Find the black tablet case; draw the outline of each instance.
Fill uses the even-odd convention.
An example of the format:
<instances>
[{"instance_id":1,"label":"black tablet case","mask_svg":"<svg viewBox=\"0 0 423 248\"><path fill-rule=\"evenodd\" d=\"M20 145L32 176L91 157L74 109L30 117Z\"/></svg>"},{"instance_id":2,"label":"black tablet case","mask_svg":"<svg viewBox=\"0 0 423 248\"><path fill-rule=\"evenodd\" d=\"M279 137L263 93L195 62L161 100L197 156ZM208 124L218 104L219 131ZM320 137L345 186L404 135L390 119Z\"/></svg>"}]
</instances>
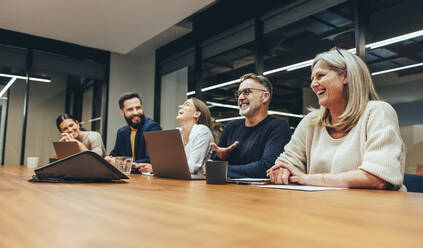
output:
<instances>
[{"instance_id":1,"label":"black tablet case","mask_svg":"<svg viewBox=\"0 0 423 248\"><path fill-rule=\"evenodd\" d=\"M126 175L121 172L115 167L109 163L97 154L91 151L84 151L79 153L78 153L60 160L55 161L35 170L35 174L30 181L35 182L97 182L101 181L108 182L121 179L129 179Z\"/></svg>"}]
</instances>

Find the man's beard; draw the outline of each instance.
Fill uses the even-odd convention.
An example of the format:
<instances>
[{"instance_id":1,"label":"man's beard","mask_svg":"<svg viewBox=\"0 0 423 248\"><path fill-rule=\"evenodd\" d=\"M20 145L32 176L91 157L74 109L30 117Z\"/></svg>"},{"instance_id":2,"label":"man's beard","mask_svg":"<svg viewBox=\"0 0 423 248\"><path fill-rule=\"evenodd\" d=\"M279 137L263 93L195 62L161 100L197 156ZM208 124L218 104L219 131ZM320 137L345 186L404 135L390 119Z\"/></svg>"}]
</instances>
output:
<instances>
[{"instance_id":1,"label":"man's beard","mask_svg":"<svg viewBox=\"0 0 423 248\"><path fill-rule=\"evenodd\" d=\"M133 128L136 129L138 129L142 127L144 123L144 114L138 114L138 115L134 115L131 117L129 117L125 116L125 119L128 125ZM134 123L132 120L132 118L136 117L137 116L141 119L140 120L138 123Z\"/></svg>"},{"instance_id":2,"label":"man's beard","mask_svg":"<svg viewBox=\"0 0 423 248\"><path fill-rule=\"evenodd\" d=\"M260 103L261 96L257 99L252 99L252 101L249 101L249 105L247 109L241 109L241 104L239 104L239 115L246 116L244 117L249 117L253 116L256 111L261 107L261 101Z\"/></svg>"}]
</instances>

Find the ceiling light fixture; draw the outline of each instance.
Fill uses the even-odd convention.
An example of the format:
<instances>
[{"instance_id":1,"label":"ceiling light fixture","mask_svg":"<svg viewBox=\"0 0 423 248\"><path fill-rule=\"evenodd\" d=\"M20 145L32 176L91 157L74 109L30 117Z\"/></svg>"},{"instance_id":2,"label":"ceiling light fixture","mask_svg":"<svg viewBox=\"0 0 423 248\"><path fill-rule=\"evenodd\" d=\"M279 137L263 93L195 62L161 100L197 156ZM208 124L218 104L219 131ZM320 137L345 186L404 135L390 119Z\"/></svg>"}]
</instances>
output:
<instances>
[{"instance_id":1,"label":"ceiling light fixture","mask_svg":"<svg viewBox=\"0 0 423 248\"><path fill-rule=\"evenodd\" d=\"M291 71L299 69L306 67L311 66L314 60L315 59L310 59L312 60L309 60L295 64L294 65L286 66L286 71ZM356 53L356 48L346 50L354 54ZM274 73L273 71L272 73ZM269 72L268 74L270 74Z\"/></svg>"},{"instance_id":2,"label":"ceiling light fixture","mask_svg":"<svg viewBox=\"0 0 423 248\"><path fill-rule=\"evenodd\" d=\"M423 30L419 30L421 31L418 31L403 35L376 42L368 44L364 47L368 48L373 49L392 44L400 42L406 40L418 37L423 35ZM286 66L268 71L267 71L262 74L266 75L286 70L287 71L291 71L302 68L313 65L312 64L313 60L309 60L302 62L287 66ZM347 50L355 54L356 52L356 48L352 48Z\"/></svg>"},{"instance_id":3,"label":"ceiling light fixture","mask_svg":"<svg viewBox=\"0 0 423 248\"><path fill-rule=\"evenodd\" d=\"M305 116L303 115L295 114L291 113L278 111L268 110L268 114L273 115L279 115L293 117L299 118L303 118ZM212 106L221 107L229 108L234 109L239 109L239 107L234 105L223 104L214 102L207 101L206 103L212 105Z\"/></svg>"},{"instance_id":4,"label":"ceiling light fixture","mask_svg":"<svg viewBox=\"0 0 423 248\"><path fill-rule=\"evenodd\" d=\"M12 77L6 85L0 92L0 98L2 97L13 84L16 80L17 79L16 77Z\"/></svg>"},{"instance_id":5,"label":"ceiling light fixture","mask_svg":"<svg viewBox=\"0 0 423 248\"><path fill-rule=\"evenodd\" d=\"M375 75L383 74L385 73L392 72L402 70L416 67L423 66L423 63L416 63L418 64L414 64L406 66L394 68L382 71L372 73L373 77Z\"/></svg>"},{"instance_id":6,"label":"ceiling light fixture","mask_svg":"<svg viewBox=\"0 0 423 248\"><path fill-rule=\"evenodd\" d=\"M22 79L26 80L27 77L26 76L22 76L10 74L6 74L0 73L0 76L3 77L7 77L11 78ZM29 77L30 80L33 81L44 82L49 83L52 81L49 79L39 78L33 77Z\"/></svg>"},{"instance_id":7,"label":"ceiling light fixture","mask_svg":"<svg viewBox=\"0 0 423 248\"><path fill-rule=\"evenodd\" d=\"M211 86L201 89L202 92L208 91L213 89L222 87L233 84L240 82L240 79L237 79L233 80L223 83Z\"/></svg>"},{"instance_id":8,"label":"ceiling light fixture","mask_svg":"<svg viewBox=\"0 0 423 248\"><path fill-rule=\"evenodd\" d=\"M237 109L238 111L239 107L235 105L233 105L224 104L213 102L207 101L206 103L211 105L213 106L220 107L224 107L226 108Z\"/></svg>"},{"instance_id":9,"label":"ceiling light fixture","mask_svg":"<svg viewBox=\"0 0 423 248\"><path fill-rule=\"evenodd\" d=\"M186 93L187 96L194 95L195 93L195 91L191 91Z\"/></svg>"},{"instance_id":10,"label":"ceiling light fixture","mask_svg":"<svg viewBox=\"0 0 423 248\"><path fill-rule=\"evenodd\" d=\"M400 42L406 40L418 37L423 35L423 30L418 31L403 35L376 42L372 43L366 45L366 49L367 48L373 49L392 44ZM312 65L313 59L309 60L290 65L263 72L263 75L267 75L275 73L282 71L291 71L307 67ZM218 88L237 83L241 80L238 79L219 84L208 87L201 89L202 93L203 92ZM356 48L352 48L347 50L355 54L356 52ZM187 96L189 95L196 94L191 92L187 92Z\"/></svg>"},{"instance_id":11,"label":"ceiling light fixture","mask_svg":"<svg viewBox=\"0 0 423 248\"><path fill-rule=\"evenodd\" d=\"M226 122L228 121L242 119L246 117L242 116L239 116L237 117L233 117L221 119L216 120L217 123L222 122Z\"/></svg>"},{"instance_id":12,"label":"ceiling light fixture","mask_svg":"<svg viewBox=\"0 0 423 248\"><path fill-rule=\"evenodd\" d=\"M269 110L268 113L272 115L279 115L293 117L299 118L303 118L304 116L305 115L295 114L290 113L286 112L276 111Z\"/></svg>"},{"instance_id":13,"label":"ceiling light fixture","mask_svg":"<svg viewBox=\"0 0 423 248\"><path fill-rule=\"evenodd\" d=\"M419 31L414 32L403 35L402 35L384 40L366 45L367 48L373 49L392 44L400 42L406 40L415 38L423 35L423 30L419 30Z\"/></svg>"}]
</instances>

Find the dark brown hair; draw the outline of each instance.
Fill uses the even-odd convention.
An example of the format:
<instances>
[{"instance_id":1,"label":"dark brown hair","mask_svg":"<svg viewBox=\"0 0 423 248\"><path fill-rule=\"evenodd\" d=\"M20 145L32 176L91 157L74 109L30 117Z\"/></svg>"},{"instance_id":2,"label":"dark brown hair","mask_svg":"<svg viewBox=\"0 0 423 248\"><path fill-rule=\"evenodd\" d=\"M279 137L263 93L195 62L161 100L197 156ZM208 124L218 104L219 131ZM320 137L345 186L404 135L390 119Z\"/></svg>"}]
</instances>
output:
<instances>
[{"instance_id":1,"label":"dark brown hair","mask_svg":"<svg viewBox=\"0 0 423 248\"><path fill-rule=\"evenodd\" d=\"M127 93L126 93L120 96L119 101L119 105L120 109L123 109L124 105L124 102L127 100L134 98L138 98L140 101L140 102L142 106L142 101L140 97L137 93L131 92Z\"/></svg>"},{"instance_id":2,"label":"dark brown hair","mask_svg":"<svg viewBox=\"0 0 423 248\"><path fill-rule=\"evenodd\" d=\"M75 117L74 117L71 115L67 113L62 113L57 117L56 121L56 125L59 131L60 132L61 132L60 127L60 125L64 120L69 119L73 120L75 123L79 123L78 122Z\"/></svg>"}]
</instances>

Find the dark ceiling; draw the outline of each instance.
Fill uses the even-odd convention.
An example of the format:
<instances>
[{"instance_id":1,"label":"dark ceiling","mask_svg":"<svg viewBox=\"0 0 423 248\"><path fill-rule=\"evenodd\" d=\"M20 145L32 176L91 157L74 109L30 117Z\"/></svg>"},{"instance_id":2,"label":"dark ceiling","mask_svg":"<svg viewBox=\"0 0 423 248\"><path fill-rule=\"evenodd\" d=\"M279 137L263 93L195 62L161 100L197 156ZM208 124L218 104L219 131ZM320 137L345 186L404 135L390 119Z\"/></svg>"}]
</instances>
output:
<instances>
[{"instance_id":1,"label":"dark ceiling","mask_svg":"<svg viewBox=\"0 0 423 248\"><path fill-rule=\"evenodd\" d=\"M349 49L355 47L354 15L352 2L349 1L268 33L264 35L265 67L264 71L312 59L317 53L328 50L334 46ZM423 8L423 1L406 1L378 0L369 2L369 6L367 38L366 44L423 29L423 19L419 13ZM228 81L235 79L246 73L254 71L254 43L251 42L203 61L202 68L202 80L211 85ZM270 109L302 114L302 91L304 87L309 87L310 81L310 67L300 69L288 72L284 71L267 75L274 86L274 95ZM366 61L371 72L375 72L407 65L423 62L423 35L413 39L371 50L367 50ZM232 93L239 87L235 84L206 92L206 100L235 105L236 101ZM216 119L220 118L236 116L238 111L225 108L212 108L213 115ZM412 73L423 73L423 67L418 67L397 72L400 76Z\"/></svg>"}]
</instances>

